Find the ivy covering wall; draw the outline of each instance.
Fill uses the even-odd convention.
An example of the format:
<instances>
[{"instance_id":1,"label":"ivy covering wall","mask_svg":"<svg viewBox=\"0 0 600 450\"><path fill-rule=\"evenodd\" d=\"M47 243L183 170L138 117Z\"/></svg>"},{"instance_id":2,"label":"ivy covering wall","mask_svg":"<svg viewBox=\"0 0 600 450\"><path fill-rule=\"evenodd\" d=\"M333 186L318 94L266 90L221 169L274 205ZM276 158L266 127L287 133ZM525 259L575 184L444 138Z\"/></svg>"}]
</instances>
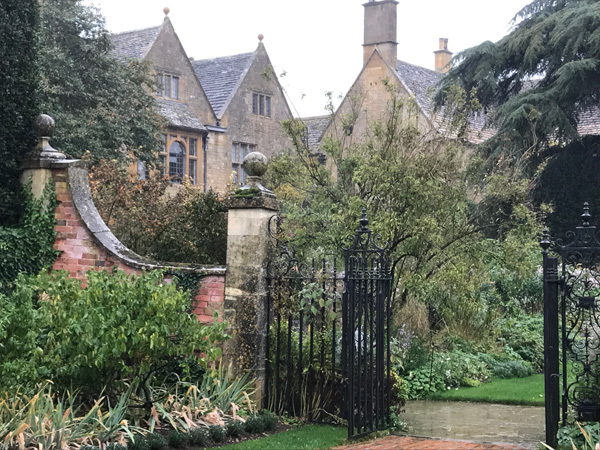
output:
<instances>
[{"instance_id":1,"label":"ivy covering wall","mask_svg":"<svg viewBox=\"0 0 600 450\"><path fill-rule=\"evenodd\" d=\"M50 267L56 259L58 253L53 247L56 234L54 230L55 222L54 213L57 203L53 183L49 182L39 200L33 196L29 184L23 187L20 194L24 201L24 210L19 223L13 227L0 227L0 292L11 290L13 282L20 273L33 275L38 273L44 268Z\"/></svg>"}]
</instances>

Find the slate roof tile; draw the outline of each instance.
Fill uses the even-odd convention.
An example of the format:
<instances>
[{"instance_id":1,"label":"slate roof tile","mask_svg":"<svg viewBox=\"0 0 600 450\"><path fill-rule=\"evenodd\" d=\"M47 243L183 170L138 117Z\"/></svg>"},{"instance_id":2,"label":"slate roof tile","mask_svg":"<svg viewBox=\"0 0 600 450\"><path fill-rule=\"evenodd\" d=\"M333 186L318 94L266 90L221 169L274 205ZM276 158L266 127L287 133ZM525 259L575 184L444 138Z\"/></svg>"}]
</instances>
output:
<instances>
[{"instance_id":1,"label":"slate roof tile","mask_svg":"<svg viewBox=\"0 0 600 450\"><path fill-rule=\"evenodd\" d=\"M255 52L241 54L211 59L193 61L192 64L195 72L203 88L214 111L218 118L222 117L231 99L242 81L254 58Z\"/></svg>"},{"instance_id":2,"label":"slate roof tile","mask_svg":"<svg viewBox=\"0 0 600 450\"><path fill-rule=\"evenodd\" d=\"M163 99L157 99L161 113L169 121L172 126L182 128L199 131L207 131L206 127L199 121L187 104L180 103Z\"/></svg>"},{"instance_id":3,"label":"slate roof tile","mask_svg":"<svg viewBox=\"0 0 600 450\"><path fill-rule=\"evenodd\" d=\"M114 46L114 52L119 59L127 60L128 59L134 59L143 60L154 43L158 36L162 28L162 24L161 26L154 27L114 34L110 35L110 38Z\"/></svg>"},{"instance_id":4,"label":"slate roof tile","mask_svg":"<svg viewBox=\"0 0 600 450\"><path fill-rule=\"evenodd\" d=\"M331 115L326 115L324 116L318 116L302 118L302 120L307 127L308 149L317 151L323 134L327 128L331 120Z\"/></svg>"},{"instance_id":5,"label":"slate roof tile","mask_svg":"<svg viewBox=\"0 0 600 450\"><path fill-rule=\"evenodd\" d=\"M397 62L396 72L400 80L404 85L415 97L417 104L421 109L432 121L438 130L443 132L447 132L447 121L444 115L444 108L438 111L434 111L433 97L435 93L435 86L442 76L440 73L402 61ZM486 126L487 116L484 112L480 112L468 118L470 128L467 139L470 143L478 144L493 136L497 130Z\"/></svg>"}]
</instances>

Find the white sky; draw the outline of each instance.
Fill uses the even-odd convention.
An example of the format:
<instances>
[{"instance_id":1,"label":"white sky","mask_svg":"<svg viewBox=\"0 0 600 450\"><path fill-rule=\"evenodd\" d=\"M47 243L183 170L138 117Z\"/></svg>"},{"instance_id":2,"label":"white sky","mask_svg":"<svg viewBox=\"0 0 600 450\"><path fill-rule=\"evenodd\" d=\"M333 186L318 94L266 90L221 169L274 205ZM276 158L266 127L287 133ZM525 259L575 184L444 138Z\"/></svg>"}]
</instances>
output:
<instances>
[{"instance_id":1,"label":"white sky","mask_svg":"<svg viewBox=\"0 0 600 450\"><path fill-rule=\"evenodd\" d=\"M280 81L287 94L293 113L304 117L324 114L325 92L332 91L336 97L345 94L356 78L362 66L363 20L363 4L367 0L199 0L86 0L100 8L109 31L118 32L156 26L163 22L163 7L168 6L171 11L169 16L188 56L203 59L254 51L258 43L257 35L263 33L265 46L277 74L287 73ZM510 22L516 13L532 0L398 0L398 58L433 70L434 54L441 36L449 39L449 50L455 53L488 40L497 41L509 31Z\"/></svg>"}]
</instances>

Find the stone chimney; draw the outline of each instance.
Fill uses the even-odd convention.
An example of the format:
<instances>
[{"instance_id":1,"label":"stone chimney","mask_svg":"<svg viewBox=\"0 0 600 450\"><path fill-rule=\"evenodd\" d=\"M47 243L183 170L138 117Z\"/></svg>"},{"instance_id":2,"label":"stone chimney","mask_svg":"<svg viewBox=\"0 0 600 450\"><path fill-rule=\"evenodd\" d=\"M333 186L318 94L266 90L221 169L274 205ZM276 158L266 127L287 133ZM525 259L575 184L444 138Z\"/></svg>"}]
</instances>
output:
<instances>
[{"instance_id":1,"label":"stone chimney","mask_svg":"<svg viewBox=\"0 0 600 450\"><path fill-rule=\"evenodd\" d=\"M439 38L439 50L434 51L435 57L435 71L439 73L445 73L449 71L451 67L450 63L453 53L448 50L448 38Z\"/></svg>"},{"instance_id":2,"label":"stone chimney","mask_svg":"<svg viewBox=\"0 0 600 450\"><path fill-rule=\"evenodd\" d=\"M398 2L394 0L369 0L368 3L363 4L364 10L364 29L363 64L365 64L376 48L387 64L393 68L397 67L397 8Z\"/></svg>"}]
</instances>

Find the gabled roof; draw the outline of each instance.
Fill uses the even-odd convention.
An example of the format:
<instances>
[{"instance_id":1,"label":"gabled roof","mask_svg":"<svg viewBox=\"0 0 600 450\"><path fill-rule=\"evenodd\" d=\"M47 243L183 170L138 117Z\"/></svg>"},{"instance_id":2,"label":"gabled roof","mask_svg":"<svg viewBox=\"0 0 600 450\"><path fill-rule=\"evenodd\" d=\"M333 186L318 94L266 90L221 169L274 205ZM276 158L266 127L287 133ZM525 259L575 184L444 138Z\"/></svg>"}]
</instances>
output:
<instances>
[{"instance_id":1,"label":"gabled roof","mask_svg":"<svg viewBox=\"0 0 600 450\"><path fill-rule=\"evenodd\" d=\"M245 75L253 62L256 52L242 54L216 58L212 59L192 61L192 65L199 80L217 117L222 118L233 96L239 87Z\"/></svg>"},{"instance_id":2,"label":"gabled roof","mask_svg":"<svg viewBox=\"0 0 600 450\"><path fill-rule=\"evenodd\" d=\"M114 34L109 36L114 46L114 52L119 59L134 59L143 60L158 37L162 28L162 24L161 26L154 27Z\"/></svg>"},{"instance_id":3,"label":"gabled roof","mask_svg":"<svg viewBox=\"0 0 600 450\"><path fill-rule=\"evenodd\" d=\"M171 126L184 129L207 132L206 128L198 119L194 114L188 105L182 103L171 101L164 99L157 98L156 100L159 106L161 113L169 122Z\"/></svg>"},{"instance_id":4,"label":"gabled roof","mask_svg":"<svg viewBox=\"0 0 600 450\"><path fill-rule=\"evenodd\" d=\"M443 75L435 71L418 66L402 61L398 61L395 71L400 81L409 92L413 94L418 105L421 110L432 122L438 130L443 132L447 131L446 126L447 122L444 116L444 107L437 111L434 110L433 96L435 92L436 85ZM468 118L469 128L467 139L470 143L478 144L493 136L496 130L486 126L487 117L485 113L479 112Z\"/></svg>"}]
</instances>

